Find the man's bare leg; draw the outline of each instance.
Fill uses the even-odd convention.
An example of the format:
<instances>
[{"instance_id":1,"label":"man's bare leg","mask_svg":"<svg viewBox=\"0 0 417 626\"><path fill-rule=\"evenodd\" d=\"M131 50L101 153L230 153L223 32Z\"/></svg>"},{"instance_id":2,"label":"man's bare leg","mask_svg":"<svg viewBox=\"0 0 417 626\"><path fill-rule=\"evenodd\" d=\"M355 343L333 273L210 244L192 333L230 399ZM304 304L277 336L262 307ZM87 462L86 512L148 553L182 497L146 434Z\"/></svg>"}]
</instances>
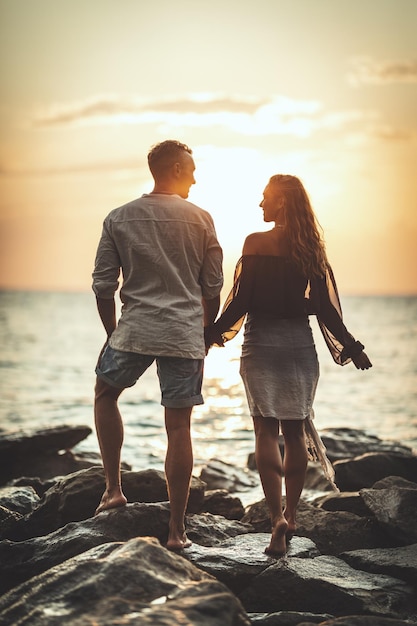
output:
<instances>
[{"instance_id":1,"label":"man's bare leg","mask_svg":"<svg viewBox=\"0 0 417 626\"><path fill-rule=\"evenodd\" d=\"M121 484L120 459L123 440L123 422L117 404L118 398L123 390L111 386L97 377L95 392L95 398L94 409L96 430L102 458L106 483L106 487L100 503L95 512L96 515L102 511L113 508L124 506L127 500L122 491Z\"/></svg>"},{"instance_id":2,"label":"man's bare leg","mask_svg":"<svg viewBox=\"0 0 417 626\"><path fill-rule=\"evenodd\" d=\"M271 538L270 543L265 552L274 556L283 556L286 551L286 541L285 537L288 525L282 511L282 460L279 445L279 422L275 418L265 417L253 417L256 438L255 453L256 462L267 504L270 512L271 522Z\"/></svg>"},{"instance_id":3,"label":"man's bare leg","mask_svg":"<svg viewBox=\"0 0 417 626\"><path fill-rule=\"evenodd\" d=\"M296 529L296 510L303 489L308 458L304 430L304 422L301 420L287 420L281 422L285 448L284 463L284 471L286 491L286 503L284 515L288 523L288 538L291 538Z\"/></svg>"},{"instance_id":4,"label":"man's bare leg","mask_svg":"<svg viewBox=\"0 0 417 626\"><path fill-rule=\"evenodd\" d=\"M190 429L190 420L192 407L182 408L169 408L165 407L165 424L167 433L168 443L165 465L165 470L170 507L170 518L167 548L171 550L180 550L191 545L186 535L185 528L185 513L188 501L193 464L193 456Z\"/></svg>"}]
</instances>

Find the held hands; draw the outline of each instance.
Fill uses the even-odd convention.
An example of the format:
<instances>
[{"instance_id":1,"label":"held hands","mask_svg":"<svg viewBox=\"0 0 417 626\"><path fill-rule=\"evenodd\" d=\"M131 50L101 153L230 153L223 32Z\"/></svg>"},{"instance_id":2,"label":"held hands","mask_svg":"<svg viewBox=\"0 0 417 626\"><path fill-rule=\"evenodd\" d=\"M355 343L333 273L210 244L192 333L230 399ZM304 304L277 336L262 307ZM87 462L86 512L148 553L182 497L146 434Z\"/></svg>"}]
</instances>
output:
<instances>
[{"instance_id":1,"label":"held hands","mask_svg":"<svg viewBox=\"0 0 417 626\"><path fill-rule=\"evenodd\" d=\"M220 332L216 329L214 325L204 327L204 336L206 351L206 355L213 344L215 344L220 347L224 347L224 343L223 338Z\"/></svg>"},{"instance_id":2,"label":"held hands","mask_svg":"<svg viewBox=\"0 0 417 626\"><path fill-rule=\"evenodd\" d=\"M357 369L365 370L371 368L372 364L367 355L363 350L359 354L354 357L351 357L353 362Z\"/></svg>"}]
</instances>

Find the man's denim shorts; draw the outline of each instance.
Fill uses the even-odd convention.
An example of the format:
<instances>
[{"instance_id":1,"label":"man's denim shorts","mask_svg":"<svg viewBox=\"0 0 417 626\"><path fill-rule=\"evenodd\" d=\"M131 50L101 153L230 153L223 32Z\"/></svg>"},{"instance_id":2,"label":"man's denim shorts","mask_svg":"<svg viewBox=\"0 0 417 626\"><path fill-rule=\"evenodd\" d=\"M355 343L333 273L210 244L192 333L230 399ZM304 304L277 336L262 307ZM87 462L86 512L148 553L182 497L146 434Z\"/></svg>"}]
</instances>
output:
<instances>
[{"instance_id":1,"label":"man's denim shorts","mask_svg":"<svg viewBox=\"0 0 417 626\"><path fill-rule=\"evenodd\" d=\"M122 389L134 386L138 379L150 366L156 359L157 371L161 392L161 405L170 408L184 408L205 403L201 394L204 359L191 359L176 357L154 356L116 350L107 345L102 354L96 369L97 376L109 385Z\"/></svg>"}]
</instances>

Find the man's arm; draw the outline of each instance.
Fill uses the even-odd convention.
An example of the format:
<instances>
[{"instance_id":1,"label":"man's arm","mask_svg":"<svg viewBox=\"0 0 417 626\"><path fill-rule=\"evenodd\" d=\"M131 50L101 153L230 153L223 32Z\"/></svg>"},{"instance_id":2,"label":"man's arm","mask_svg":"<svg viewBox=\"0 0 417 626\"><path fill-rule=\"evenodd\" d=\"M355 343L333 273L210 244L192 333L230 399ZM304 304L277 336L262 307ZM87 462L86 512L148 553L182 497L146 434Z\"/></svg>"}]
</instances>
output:
<instances>
[{"instance_id":1,"label":"man's arm","mask_svg":"<svg viewBox=\"0 0 417 626\"><path fill-rule=\"evenodd\" d=\"M116 317L115 302L114 298L108 299L101 298L97 296L96 298L97 306L98 311L102 322L107 334L108 339L116 328Z\"/></svg>"},{"instance_id":2,"label":"man's arm","mask_svg":"<svg viewBox=\"0 0 417 626\"><path fill-rule=\"evenodd\" d=\"M215 320L220 307L220 295L219 295L212 299L202 298L202 302L204 311L204 327L211 325Z\"/></svg>"},{"instance_id":3,"label":"man's arm","mask_svg":"<svg viewBox=\"0 0 417 626\"><path fill-rule=\"evenodd\" d=\"M210 343L207 334L208 329L213 324L219 310L220 306L220 295L219 295L212 299L202 298L202 301L204 313L204 336L205 338L206 356L210 347Z\"/></svg>"}]
</instances>

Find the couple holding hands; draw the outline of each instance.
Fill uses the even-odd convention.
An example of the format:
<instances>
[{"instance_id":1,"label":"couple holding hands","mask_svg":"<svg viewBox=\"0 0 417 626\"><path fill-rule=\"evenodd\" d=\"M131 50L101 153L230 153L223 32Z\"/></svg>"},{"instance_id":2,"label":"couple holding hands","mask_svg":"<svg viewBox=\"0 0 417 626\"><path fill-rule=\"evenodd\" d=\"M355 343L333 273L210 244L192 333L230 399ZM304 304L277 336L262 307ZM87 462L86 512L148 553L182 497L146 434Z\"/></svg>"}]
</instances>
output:
<instances>
[{"instance_id":1,"label":"couple holding hands","mask_svg":"<svg viewBox=\"0 0 417 626\"><path fill-rule=\"evenodd\" d=\"M372 367L362 344L349 333L343 321L337 288L314 212L301 181L296 176L277 174L268 179L260 204L265 222L274 224L271 230L249 234L244 243L242 255L236 267L233 287L217 320L223 283L221 250L210 214L186 200L194 178L195 165L190 147L170 139L151 148L147 161L155 183L153 191L113 211L105 218L92 279L99 313L107 336L96 367L95 422L107 484L96 513L127 504L121 485L120 459L124 428L117 402L122 390L135 384L146 369L156 360L168 442L165 469L171 511L166 548L179 551L190 545L184 526L193 462L190 421L193 406L204 402L201 393L204 357L211 345L220 346L234 337L245 321L240 370L255 431L255 458L271 519L271 538L265 552L278 557L285 554L287 544L296 530L296 508L302 492L310 447L332 481L332 469L312 421L314 396L319 376L319 365L308 316L315 315L334 361L341 365L351 362L362 371ZM116 320L114 297L123 273L120 295L123 304L120 319ZM286 451L282 460L278 438L281 430ZM285 509L282 500L282 479L285 483Z\"/></svg>"}]
</instances>

